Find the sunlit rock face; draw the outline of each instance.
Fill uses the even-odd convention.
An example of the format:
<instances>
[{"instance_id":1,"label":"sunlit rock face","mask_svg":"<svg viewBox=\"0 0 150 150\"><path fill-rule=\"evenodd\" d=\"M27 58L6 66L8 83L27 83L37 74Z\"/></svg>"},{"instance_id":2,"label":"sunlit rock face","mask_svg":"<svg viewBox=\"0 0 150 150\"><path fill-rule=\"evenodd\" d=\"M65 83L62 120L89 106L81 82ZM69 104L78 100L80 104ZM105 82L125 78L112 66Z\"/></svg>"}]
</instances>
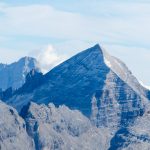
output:
<instances>
[{"instance_id":1,"label":"sunlit rock face","mask_svg":"<svg viewBox=\"0 0 150 150\"><path fill-rule=\"evenodd\" d=\"M110 136L110 131L106 128L98 128L92 125L89 119L87 118L78 111L76 110L71 110L65 106L61 106L57 108L52 104L47 105L46 107L43 103L42 105L38 105L34 103L31 103L27 105L29 106L24 107L21 113L22 117L25 119L27 126L27 131L28 133L34 140L36 147L37 150L42 150L46 149L55 150L66 150L71 149L76 150L80 149L87 150L98 150L100 149L107 150L109 146L111 135Z\"/></svg>"},{"instance_id":2,"label":"sunlit rock face","mask_svg":"<svg viewBox=\"0 0 150 150\"><path fill-rule=\"evenodd\" d=\"M107 150L138 150L142 149L147 150L150 148L150 128L149 130L150 110L149 103L147 103L147 107L145 108L145 112L143 116L137 117L134 122L128 125L128 127L122 126L114 133L113 128L100 126L96 127L90 120L77 110L71 110L67 107L63 105L58 107L58 108L51 103L46 106L45 104L39 105L31 102L26 106L24 106L19 116L16 110L0 101L0 112L1 116L0 125L0 148L3 150L11 149L22 150L48 150L66 150L70 149L77 150L82 148L84 150L100 150L98 149ZM92 99L93 105L96 101L96 97Z\"/></svg>"},{"instance_id":3,"label":"sunlit rock face","mask_svg":"<svg viewBox=\"0 0 150 150\"><path fill-rule=\"evenodd\" d=\"M33 140L29 137L26 131L26 124L22 118L20 117L15 109L7 105L0 101L0 149L3 150L12 150L10 149L19 150L34 150L34 144Z\"/></svg>"},{"instance_id":4,"label":"sunlit rock face","mask_svg":"<svg viewBox=\"0 0 150 150\"><path fill-rule=\"evenodd\" d=\"M112 146L108 149L111 150L117 149L122 150L138 150L142 149L145 150L149 150L150 148L150 130L149 126L150 122L150 103L147 103L147 105L145 109L145 114L144 112L143 116L140 116L135 119L134 123L130 124L127 128L121 128L116 132L115 136L111 139L111 143L109 144Z\"/></svg>"}]
</instances>

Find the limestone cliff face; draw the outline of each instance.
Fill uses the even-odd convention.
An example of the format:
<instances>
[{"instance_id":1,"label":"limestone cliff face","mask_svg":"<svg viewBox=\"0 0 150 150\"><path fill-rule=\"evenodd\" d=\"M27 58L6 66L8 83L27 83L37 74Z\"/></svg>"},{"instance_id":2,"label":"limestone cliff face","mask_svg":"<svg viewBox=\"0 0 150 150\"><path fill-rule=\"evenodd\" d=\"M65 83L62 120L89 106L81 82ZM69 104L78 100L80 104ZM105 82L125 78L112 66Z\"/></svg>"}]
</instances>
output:
<instances>
[{"instance_id":1,"label":"limestone cliff face","mask_svg":"<svg viewBox=\"0 0 150 150\"><path fill-rule=\"evenodd\" d=\"M71 110L65 106L59 106L57 109L52 103L47 106L43 104L42 105L38 105L34 103L30 103L27 107L24 107L21 114L22 116L25 120L27 127L27 131L29 135L33 138L36 146L36 150L50 149L51 150L66 150L70 149L77 150L81 149L84 150L97 150L101 149L106 150L109 148L109 145L111 137L110 131L106 128L98 128L92 125L92 124L88 118L86 117L80 112L76 110Z\"/></svg>"},{"instance_id":2,"label":"limestone cliff face","mask_svg":"<svg viewBox=\"0 0 150 150\"><path fill-rule=\"evenodd\" d=\"M26 124L24 120L20 117L15 109L7 105L0 101L0 149L3 150L8 150L12 149L19 150L34 150L34 144L33 140L29 137L26 131Z\"/></svg>"}]
</instances>

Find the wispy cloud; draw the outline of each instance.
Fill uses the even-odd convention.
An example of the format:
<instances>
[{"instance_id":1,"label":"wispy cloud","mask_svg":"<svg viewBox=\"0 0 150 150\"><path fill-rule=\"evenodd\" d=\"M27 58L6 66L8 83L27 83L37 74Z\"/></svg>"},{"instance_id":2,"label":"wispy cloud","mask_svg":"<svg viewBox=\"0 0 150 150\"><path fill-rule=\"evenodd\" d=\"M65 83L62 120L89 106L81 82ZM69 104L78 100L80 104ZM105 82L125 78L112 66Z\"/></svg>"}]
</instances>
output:
<instances>
[{"instance_id":1,"label":"wispy cloud","mask_svg":"<svg viewBox=\"0 0 150 150\"><path fill-rule=\"evenodd\" d=\"M141 44L145 45L149 43L150 34L149 25L150 27L150 22L148 14L150 14L150 3L130 2L118 2L120 1L114 2L109 1L107 2L97 2L87 3L86 5L90 7L92 13L87 15L85 11L73 12L68 12L63 10L59 10L49 5L38 5L16 6L2 5L0 8L0 12L4 14L0 19L1 23L0 28L1 33L16 35L30 35L47 37L60 38L67 40L85 40L89 41L110 42L115 42L122 41L135 44L140 42ZM91 15L96 14L98 15Z\"/></svg>"},{"instance_id":2,"label":"wispy cloud","mask_svg":"<svg viewBox=\"0 0 150 150\"><path fill-rule=\"evenodd\" d=\"M54 67L65 60L67 57L68 56L58 54L57 52L52 45L48 45L48 46L44 48L41 50L39 50L33 51L31 55L33 56L37 59L39 67L43 73L46 73L47 72Z\"/></svg>"}]
</instances>

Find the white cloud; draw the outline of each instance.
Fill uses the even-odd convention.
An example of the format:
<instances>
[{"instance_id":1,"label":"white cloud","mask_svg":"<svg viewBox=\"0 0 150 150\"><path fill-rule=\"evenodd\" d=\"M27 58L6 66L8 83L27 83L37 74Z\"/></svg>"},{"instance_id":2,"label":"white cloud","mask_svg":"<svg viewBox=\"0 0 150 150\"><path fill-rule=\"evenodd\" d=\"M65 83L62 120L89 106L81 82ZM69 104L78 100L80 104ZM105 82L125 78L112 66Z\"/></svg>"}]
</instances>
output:
<instances>
[{"instance_id":1,"label":"white cloud","mask_svg":"<svg viewBox=\"0 0 150 150\"><path fill-rule=\"evenodd\" d=\"M42 36L61 38L68 38L75 37L78 35L77 31L81 30L80 25L80 21L82 24L82 18L80 18L80 15L63 11L58 11L60 10L55 9L49 5L39 5L19 6L15 6L17 7L11 6L7 6L7 5L0 9L0 10L4 15L5 16L0 18L1 23L0 28L1 26L0 31L3 32L11 34L27 35Z\"/></svg>"},{"instance_id":2,"label":"white cloud","mask_svg":"<svg viewBox=\"0 0 150 150\"><path fill-rule=\"evenodd\" d=\"M32 55L36 58L39 63L39 65L38 63L39 67L43 73L46 73L47 72L54 67L65 60L66 58L66 56L65 55L61 55L57 53L57 52L53 47L52 45L48 45L48 46L41 50L37 50L33 52L32 51Z\"/></svg>"}]
</instances>

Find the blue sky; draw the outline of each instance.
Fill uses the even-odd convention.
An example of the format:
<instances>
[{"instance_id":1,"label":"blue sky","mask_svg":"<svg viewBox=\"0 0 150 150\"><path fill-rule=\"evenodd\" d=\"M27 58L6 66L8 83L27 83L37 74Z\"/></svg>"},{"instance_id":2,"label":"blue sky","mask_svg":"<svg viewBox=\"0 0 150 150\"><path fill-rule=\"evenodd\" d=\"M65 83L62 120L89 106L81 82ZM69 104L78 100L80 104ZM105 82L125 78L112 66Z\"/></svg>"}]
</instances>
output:
<instances>
[{"instance_id":1,"label":"blue sky","mask_svg":"<svg viewBox=\"0 0 150 150\"><path fill-rule=\"evenodd\" d=\"M43 67L46 63L46 70L50 65L50 67L80 51L97 43L104 47L109 53L122 59L137 77L138 79L143 81L145 84L150 85L150 71L149 67L150 63L150 21L150 4L149 0L128 0L124 1L116 0L115 2L112 0L64 0L57 0L53 1L47 0L29 0L23 1L17 0L13 1L7 0L2 0L0 3L0 62L6 63L10 63L25 55L29 55L34 56L40 59L45 56L48 59L54 60L49 62L48 60L44 59L45 61L42 65Z\"/></svg>"}]
</instances>

